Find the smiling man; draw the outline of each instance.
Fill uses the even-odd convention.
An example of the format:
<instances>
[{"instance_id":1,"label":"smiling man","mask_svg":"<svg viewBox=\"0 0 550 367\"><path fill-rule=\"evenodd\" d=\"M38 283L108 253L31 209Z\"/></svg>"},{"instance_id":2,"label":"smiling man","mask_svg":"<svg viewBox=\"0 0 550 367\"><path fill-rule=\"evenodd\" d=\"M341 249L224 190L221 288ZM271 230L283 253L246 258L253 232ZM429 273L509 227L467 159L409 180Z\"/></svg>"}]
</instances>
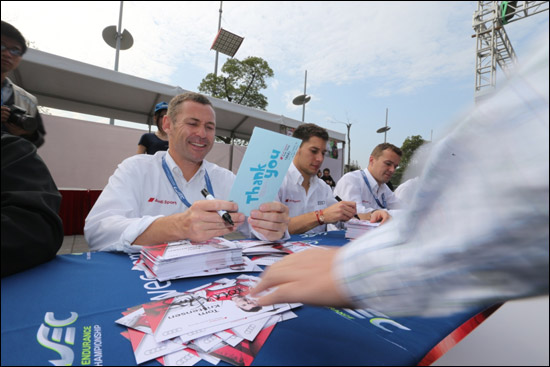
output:
<instances>
[{"instance_id":1,"label":"smiling man","mask_svg":"<svg viewBox=\"0 0 550 367\"><path fill-rule=\"evenodd\" d=\"M401 160L402 152L399 148L389 143L383 143L375 147L370 156L368 167L363 170L359 170L347 173L337 183L334 193L343 199L353 201L357 204L357 213L375 213L380 216L382 223L391 217L386 210L397 209L401 207L398 199L386 184L392 177Z\"/></svg>"},{"instance_id":2,"label":"smiling man","mask_svg":"<svg viewBox=\"0 0 550 367\"><path fill-rule=\"evenodd\" d=\"M168 107L168 112L163 121L163 128L169 139L169 151L158 151L153 155L138 154L123 161L113 175L86 219L85 236L92 250L111 251L140 252L140 245L156 244L185 239L198 242L239 230L248 236L250 232L258 238L271 241L281 239L286 233L288 222L288 208L279 202L263 203L258 210L253 210L246 223L244 214L238 212L238 205L227 200L235 177L233 173L204 159L213 147L216 128L215 112L210 102L205 96L195 93L184 93L173 98ZM216 211L224 210L230 213L234 225L228 225ZM205 187L217 200L205 200L201 192Z\"/></svg>"}]
</instances>

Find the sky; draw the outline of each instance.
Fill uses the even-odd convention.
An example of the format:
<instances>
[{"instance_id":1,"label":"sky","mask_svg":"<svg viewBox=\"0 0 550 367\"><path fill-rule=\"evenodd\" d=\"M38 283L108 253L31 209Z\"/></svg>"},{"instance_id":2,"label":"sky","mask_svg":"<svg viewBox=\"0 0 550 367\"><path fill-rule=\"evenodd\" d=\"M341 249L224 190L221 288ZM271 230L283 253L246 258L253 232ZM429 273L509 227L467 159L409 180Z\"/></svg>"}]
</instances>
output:
<instances>
[{"instance_id":1,"label":"sky","mask_svg":"<svg viewBox=\"0 0 550 367\"><path fill-rule=\"evenodd\" d=\"M363 168L367 166L370 153L377 144L384 142L384 135L375 132L386 124L386 108L388 113L387 141L400 147L408 136L420 135L426 140L441 138L449 125L473 106L475 75L475 41L471 18L478 4L474 1L438 2L249 2L227 1L223 3L221 27L245 38L235 57L241 60L249 56L261 57L268 62L274 73L263 93L268 99L268 112L302 120L302 106L292 105L293 98L304 93L304 77L307 69L306 93L312 98L305 108L305 121L345 134L350 123L351 158ZM122 27L130 32L134 40L133 48L120 52L119 72L195 91L203 78L214 71L215 51L210 49L218 30L220 1L204 2L140 2L124 1ZM35 49L110 69L114 68L115 50L105 43L101 35L105 27L118 24L121 2L65 2L1 1L2 19L18 28ZM508 24L506 30L520 62L537 35L548 31L549 11ZM219 54L218 72L229 57ZM497 86L504 82L504 73L497 69Z\"/></svg>"}]
</instances>

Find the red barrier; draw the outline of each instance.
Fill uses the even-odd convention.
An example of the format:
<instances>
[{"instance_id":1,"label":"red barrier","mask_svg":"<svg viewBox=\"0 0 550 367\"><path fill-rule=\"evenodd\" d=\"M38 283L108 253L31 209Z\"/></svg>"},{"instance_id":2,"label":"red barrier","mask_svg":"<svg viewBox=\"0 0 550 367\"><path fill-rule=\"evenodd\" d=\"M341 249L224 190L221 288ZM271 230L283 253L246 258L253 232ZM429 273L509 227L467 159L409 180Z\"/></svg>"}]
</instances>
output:
<instances>
[{"instance_id":1,"label":"red barrier","mask_svg":"<svg viewBox=\"0 0 550 367\"><path fill-rule=\"evenodd\" d=\"M59 189L62 196L62 199L59 214L63 222L64 232L65 235L79 235L83 234L85 219L101 193L101 190L75 189Z\"/></svg>"}]
</instances>

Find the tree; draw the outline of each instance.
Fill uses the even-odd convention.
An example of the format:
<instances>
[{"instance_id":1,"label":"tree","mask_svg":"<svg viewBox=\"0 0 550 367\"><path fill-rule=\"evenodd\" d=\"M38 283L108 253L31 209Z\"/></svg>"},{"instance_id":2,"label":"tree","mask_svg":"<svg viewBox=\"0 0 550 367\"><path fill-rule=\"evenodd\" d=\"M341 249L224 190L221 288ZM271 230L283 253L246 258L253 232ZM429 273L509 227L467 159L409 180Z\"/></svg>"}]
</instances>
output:
<instances>
[{"instance_id":1,"label":"tree","mask_svg":"<svg viewBox=\"0 0 550 367\"><path fill-rule=\"evenodd\" d=\"M391 180L395 188L400 184L403 177L404 172L411 162L411 159L416 150L426 142L420 135L415 135L417 136L407 137L401 147L402 152L403 152L399 166L396 170Z\"/></svg>"},{"instance_id":2,"label":"tree","mask_svg":"<svg viewBox=\"0 0 550 367\"><path fill-rule=\"evenodd\" d=\"M251 56L241 61L233 58L227 60L220 71L224 74L217 76L210 72L201 82L198 88L199 91L217 98L224 99L236 103L265 110L268 104L267 99L260 91L267 88L266 78L275 76L272 70L267 62L261 58ZM232 141L230 137L217 136L218 139L228 144ZM243 141L241 145L245 144Z\"/></svg>"},{"instance_id":3,"label":"tree","mask_svg":"<svg viewBox=\"0 0 550 367\"><path fill-rule=\"evenodd\" d=\"M210 95L214 97L223 99L240 104L265 110L268 104L267 99L260 91L267 88L266 78L275 76L272 70L267 62L261 58L251 56L241 61L233 58L227 60L224 64L221 70L223 74L218 76L210 73L202 80L198 88L199 91Z\"/></svg>"},{"instance_id":4,"label":"tree","mask_svg":"<svg viewBox=\"0 0 550 367\"><path fill-rule=\"evenodd\" d=\"M352 172L353 171L360 170L361 168L358 162L356 161L351 161L351 163L350 165L346 164L344 166L344 173Z\"/></svg>"}]
</instances>

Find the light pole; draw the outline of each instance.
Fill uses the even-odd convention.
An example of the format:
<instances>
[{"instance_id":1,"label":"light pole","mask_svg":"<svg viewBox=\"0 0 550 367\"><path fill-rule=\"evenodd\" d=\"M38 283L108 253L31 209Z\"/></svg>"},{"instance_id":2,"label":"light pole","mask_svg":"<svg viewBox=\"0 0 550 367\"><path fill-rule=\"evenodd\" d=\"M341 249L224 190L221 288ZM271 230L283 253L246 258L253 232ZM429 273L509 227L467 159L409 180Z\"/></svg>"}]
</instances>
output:
<instances>
[{"instance_id":1,"label":"light pole","mask_svg":"<svg viewBox=\"0 0 550 367\"><path fill-rule=\"evenodd\" d=\"M385 126L378 129L377 132L378 133L384 133L384 143L386 143L386 134L388 130L390 130L391 127L387 126L388 120L388 108L386 108L386 119Z\"/></svg>"},{"instance_id":2,"label":"light pole","mask_svg":"<svg viewBox=\"0 0 550 367\"><path fill-rule=\"evenodd\" d=\"M223 1L220 1L219 16L218 27L218 31L215 40L210 48L216 51L215 61L214 80L214 87L213 94L215 97L217 90L217 81L218 59L220 52L233 58L242 43L244 38L237 35L226 30L221 27L222 13L222 9Z\"/></svg>"},{"instance_id":3,"label":"light pole","mask_svg":"<svg viewBox=\"0 0 550 367\"><path fill-rule=\"evenodd\" d=\"M102 36L105 42L110 46L116 49L114 70L118 71L119 58L119 54L120 50L125 50L131 48L133 44L133 38L129 31L126 30L122 31L122 23L123 5L123 1L120 1L120 7L118 29L115 25L106 27L102 32ZM114 120L112 117L109 124L114 125Z\"/></svg>"},{"instance_id":4,"label":"light pole","mask_svg":"<svg viewBox=\"0 0 550 367\"><path fill-rule=\"evenodd\" d=\"M220 1L219 15L218 28L218 32L220 31L221 27L222 13L222 9L223 1ZM216 50L215 61L215 66L214 75L215 79L217 77L218 63L219 52L220 51Z\"/></svg>"},{"instance_id":5,"label":"light pole","mask_svg":"<svg viewBox=\"0 0 550 367\"><path fill-rule=\"evenodd\" d=\"M329 122L336 123L340 123L346 125L347 129L348 150L348 170L349 170L351 166L350 163L350 149L351 145L350 138L350 129L352 125L353 124L348 121L348 123L333 120Z\"/></svg>"},{"instance_id":6,"label":"light pole","mask_svg":"<svg viewBox=\"0 0 550 367\"><path fill-rule=\"evenodd\" d=\"M298 96L293 99L293 104L296 105L303 105L302 122L304 122L305 118L305 104L310 101L311 97L306 94L307 76L307 69L305 72L304 90L304 94Z\"/></svg>"}]
</instances>

